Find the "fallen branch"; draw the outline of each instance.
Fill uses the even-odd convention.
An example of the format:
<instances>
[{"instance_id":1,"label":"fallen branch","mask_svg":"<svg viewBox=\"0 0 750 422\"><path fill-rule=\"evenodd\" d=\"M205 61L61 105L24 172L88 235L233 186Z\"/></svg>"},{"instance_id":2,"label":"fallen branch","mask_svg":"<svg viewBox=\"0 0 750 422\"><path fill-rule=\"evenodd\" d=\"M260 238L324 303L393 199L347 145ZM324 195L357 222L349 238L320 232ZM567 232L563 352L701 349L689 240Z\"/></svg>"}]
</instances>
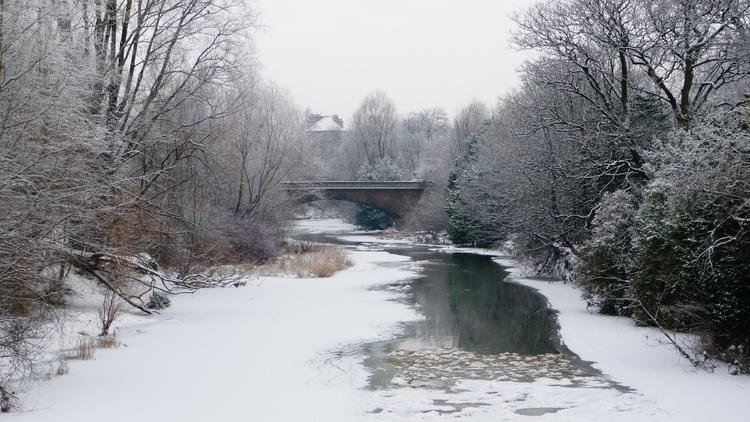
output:
<instances>
[{"instance_id":1,"label":"fallen branch","mask_svg":"<svg viewBox=\"0 0 750 422\"><path fill-rule=\"evenodd\" d=\"M630 301L638 305L648 318L650 323L652 323L673 346L679 353L682 356L690 362L695 368L707 370L708 369L712 370L716 368L712 365L707 365L706 362L696 359L689 354L677 341L676 337L667 330L661 326L655 316L648 311L641 301L633 299Z\"/></svg>"},{"instance_id":2,"label":"fallen branch","mask_svg":"<svg viewBox=\"0 0 750 422\"><path fill-rule=\"evenodd\" d=\"M133 301L119 289L111 283L104 277L98 274L96 270L89 268L84 268L84 270L95 278L106 287L113 292L127 303L145 313L150 315L156 312L148 309L143 306L138 304Z\"/></svg>"},{"instance_id":3,"label":"fallen branch","mask_svg":"<svg viewBox=\"0 0 750 422\"><path fill-rule=\"evenodd\" d=\"M217 274L213 271L208 274L195 273L189 274L181 278L173 277L158 270L156 263L149 258L142 255L120 255L106 252L100 253L84 253L80 251L69 250L67 254L69 264L88 274L131 306L147 314L159 313L145 307L141 297L151 291L157 290L168 294L191 293L203 288L236 286L243 276L235 272L228 274ZM116 268L118 280L124 278L130 281L144 285L148 289L137 295L129 295L122 291L105 273L113 273Z\"/></svg>"}]
</instances>

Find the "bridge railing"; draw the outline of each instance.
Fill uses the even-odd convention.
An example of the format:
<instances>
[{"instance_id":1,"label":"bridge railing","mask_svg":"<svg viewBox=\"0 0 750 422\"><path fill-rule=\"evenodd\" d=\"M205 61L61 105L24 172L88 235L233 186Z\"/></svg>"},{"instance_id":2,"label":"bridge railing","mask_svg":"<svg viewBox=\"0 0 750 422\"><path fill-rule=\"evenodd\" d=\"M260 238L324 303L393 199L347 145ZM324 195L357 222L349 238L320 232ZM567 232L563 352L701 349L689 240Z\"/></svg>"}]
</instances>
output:
<instances>
[{"instance_id":1,"label":"bridge railing","mask_svg":"<svg viewBox=\"0 0 750 422\"><path fill-rule=\"evenodd\" d=\"M427 182L423 180L415 180L411 181L398 181L376 182L350 181L297 181L283 182L282 185L285 189L292 190L339 189L360 189L364 190L369 189L406 190L421 190L425 189Z\"/></svg>"}]
</instances>

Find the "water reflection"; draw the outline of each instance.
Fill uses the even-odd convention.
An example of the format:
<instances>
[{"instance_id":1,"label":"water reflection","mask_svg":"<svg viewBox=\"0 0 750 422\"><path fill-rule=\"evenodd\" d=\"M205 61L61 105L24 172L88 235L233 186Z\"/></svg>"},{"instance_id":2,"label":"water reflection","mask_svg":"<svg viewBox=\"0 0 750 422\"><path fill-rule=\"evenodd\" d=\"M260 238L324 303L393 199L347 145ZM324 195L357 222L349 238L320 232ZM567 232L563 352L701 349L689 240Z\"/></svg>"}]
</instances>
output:
<instances>
[{"instance_id":1,"label":"water reflection","mask_svg":"<svg viewBox=\"0 0 750 422\"><path fill-rule=\"evenodd\" d=\"M350 235L347 240L324 234L297 236L303 240L361 247L385 248L389 252L411 257L423 267L419 277L387 287L401 293L406 293L407 300L419 309L426 319L404 323L404 333L397 338L362 345L366 356L364 363L370 371L369 388L388 389L395 387L425 388L451 391L464 380L489 380L515 383L554 380L554 386L580 388L615 388L624 391L630 390L607 379L564 347L559 338L555 312L549 309L545 298L535 290L515 283L505 282L508 273L490 257L467 253L441 253L424 246L408 245L371 245ZM533 415L555 412L558 408L521 408L518 414ZM485 405L472 402L453 407L459 410L463 407Z\"/></svg>"},{"instance_id":2,"label":"water reflection","mask_svg":"<svg viewBox=\"0 0 750 422\"><path fill-rule=\"evenodd\" d=\"M411 249L400 249L392 252L410 256L416 260L426 261L421 278L411 281L413 299L427 319L413 324L407 337L401 341L400 348L411 350L430 348L456 348L471 352L485 354L514 353L532 355L559 352L555 315L546 305L546 300L537 292L527 287L512 283L502 282L508 274L488 256L461 253L447 254Z\"/></svg>"}]
</instances>

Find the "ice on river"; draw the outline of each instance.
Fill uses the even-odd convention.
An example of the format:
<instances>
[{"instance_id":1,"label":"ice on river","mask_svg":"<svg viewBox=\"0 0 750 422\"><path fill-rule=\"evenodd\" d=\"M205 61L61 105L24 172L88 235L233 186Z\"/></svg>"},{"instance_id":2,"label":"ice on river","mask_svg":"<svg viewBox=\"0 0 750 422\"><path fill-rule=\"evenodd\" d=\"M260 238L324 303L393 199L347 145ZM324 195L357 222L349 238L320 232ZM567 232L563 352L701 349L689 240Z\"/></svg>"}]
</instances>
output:
<instances>
[{"instance_id":1,"label":"ice on river","mask_svg":"<svg viewBox=\"0 0 750 422\"><path fill-rule=\"evenodd\" d=\"M359 248L348 251L355 266L326 279L260 278L241 288L207 290L175 298L171 307L158 317L147 319L124 318L116 328L122 347L97 351L95 361L71 361L69 374L38 384L22 395L24 410L14 415L17 421L306 421L392 421L439 420L496 421L521 419L588 421L692 421L690 410L712 405L705 392L695 389L679 404L640 392L637 379L630 380L635 391L613 388L608 380L584 376L555 356L536 357L547 363L528 362L522 356L477 356L450 349L427 351L395 351L390 357L397 374L385 388L369 390L364 345L396 336L403 330L402 322L422 318L416 310L400 300L404 290L379 288L415 277L420 268L407 258L382 251ZM347 232L353 228L336 221L309 221L303 223L310 232ZM748 414L750 394L745 395L746 400L732 409L716 409L722 420L740 420ZM748 383L736 377L716 383L715 388L747 390ZM686 372L674 359L664 373ZM563 310L563 336L571 330ZM661 386L666 390L674 387L669 377ZM690 373L697 380L705 375ZM601 333L590 332L592 340ZM691 390L681 385L680 393Z\"/></svg>"}]
</instances>

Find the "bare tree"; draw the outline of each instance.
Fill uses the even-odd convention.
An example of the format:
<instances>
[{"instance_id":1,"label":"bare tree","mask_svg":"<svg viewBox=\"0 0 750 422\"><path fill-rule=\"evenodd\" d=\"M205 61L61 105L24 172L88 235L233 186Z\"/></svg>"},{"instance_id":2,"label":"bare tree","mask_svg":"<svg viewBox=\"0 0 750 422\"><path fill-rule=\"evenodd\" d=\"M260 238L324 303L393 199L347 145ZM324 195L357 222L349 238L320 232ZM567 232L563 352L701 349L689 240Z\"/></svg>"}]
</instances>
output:
<instances>
[{"instance_id":1,"label":"bare tree","mask_svg":"<svg viewBox=\"0 0 750 422\"><path fill-rule=\"evenodd\" d=\"M546 3L538 3L516 19L521 29L514 38L518 47L538 49L544 52L547 58L558 58L573 66L575 70L559 74L548 82L558 88L582 97L596 112L619 132L624 133L630 129L632 101L639 95L658 98L670 108L677 123L686 126L714 92L723 85L745 78L748 74L748 56L740 41L747 27L748 2L741 0L610 0L602 1L580 0L559 0ZM582 91L576 80L585 81L586 90Z\"/></svg>"},{"instance_id":2,"label":"bare tree","mask_svg":"<svg viewBox=\"0 0 750 422\"><path fill-rule=\"evenodd\" d=\"M636 23L628 53L633 64L643 70L657 88L653 94L669 105L675 119L683 127L689 126L701 109L706 105L713 94L725 84L730 84L750 76L750 54L743 43L750 20L748 14L750 3L745 0L644 0L634 3L633 18Z\"/></svg>"},{"instance_id":3,"label":"bare tree","mask_svg":"<svg viewBox=\"0 0 750 422\"><path fill-rule=\"evenodd\" d=\"M352 129L355 143L361 150L365 158L371 166L378 160L394 153L393 148L396 124L397 120L395 106L383 91L376 91L366 97L352 117Z\"/></svg>"},{"instance_id":4,"label":"bare tree","mask_svg":"<svg viewBox=\"0 0 750 422\"><path fill-rule=\"evenodd\" d=\"M402 119L400 127L400 140L398 143L400 154L409 170L416 172L420 167L425 156L429 155L431 151L439 148L444 136L447 134L449 128L447 115L444 110L437 108L430 108L411 113Z\"/></svg>"},{"instance_id":5,"label":"bare tree","mask_svg":"<svg viewBox=\"0 0 750 422\"><path fill-rule=\"evenodd\" d=\"M290 175L304 161L304 119L302 113L294 106L291 98L284 92L272 84L259 87L256 100L240 115L226 119L225 124L229 125L227 132L229 153L232 160L232 171L236 172L232 180L237 180L232 185L235 192L232 206L234 215L241 218L250 217L264 219L285 204L286 200L277 188L282 181L287 180Z\"/></svg>"},{"instance_id":6,"label":"bare tree","mask_svg":"<svg viewBox=\"0 0 750 422\"><path fill-rule=\"evenodd\" d=\"M80 239L92 217L91 207L100 204L102 166L90 166L93 159L106 151L96 126L87 117L84 98L89 75L81 58L74 54L76 46L70 44L69 34L54 17L72 12L68 4L54 5L45 1L27 3L2 3L2 24L0 28L2 72L0 76L0 200L2 211L0 218L0 341L0 355L3 361L0 384L10 375L22 374L33 348L25 339L37 330L41 321L47 316L53 296L49 279L42 274L44 269L59 265L64 259L61 252L69 239ZM10 367L11 374L5 372Z\"/></svg>"},{"instance_id":7,"label":"bare tree","mask_svg":"<svg viewBox=\"0 0 750 422\"><path fill-rule=\"evenodd\" d=\"M453 125L454 135L454 139L459 151L463 151L466 141L484 122L489 116L487 108L485 104L479 101L474 101L469 104L459 109L456 114Z\"/></svg>"},{"instance_id":8,"label":"bare tree","mask_svg":"<svg viewBox=\"0 0 750 422\"><path fill-rule=\"evenodd\" d=\"M123 292L114 282L118 274L111 270L113 261L124 263L123 276L137 280L145 271L133 263L133 257L144 251L151 252L168 242L182 241L199 220L195 215L210 199L206 185L194 183L204 172L214 139L209 136L211 122L232 111L232 107L217 107L212 100L222 86L239 72L235 66L243 56L244 32L250 21L243 4L231 1L165 0L113 0L69 1L33 0L0 4L0 204L0 353L2 361L1 384L10 376L20 376L34 348L26 340L40 325L53 307L65 302L62 293L63 276L49 276L51 271L72 265L89 275L133 306L145 311L137 295ZM209 279L174 279L158 273L167 291L177 285L188 289L211 284ZM187 203L186 187L200 193Z\"/></svg>"}]
</instances>

